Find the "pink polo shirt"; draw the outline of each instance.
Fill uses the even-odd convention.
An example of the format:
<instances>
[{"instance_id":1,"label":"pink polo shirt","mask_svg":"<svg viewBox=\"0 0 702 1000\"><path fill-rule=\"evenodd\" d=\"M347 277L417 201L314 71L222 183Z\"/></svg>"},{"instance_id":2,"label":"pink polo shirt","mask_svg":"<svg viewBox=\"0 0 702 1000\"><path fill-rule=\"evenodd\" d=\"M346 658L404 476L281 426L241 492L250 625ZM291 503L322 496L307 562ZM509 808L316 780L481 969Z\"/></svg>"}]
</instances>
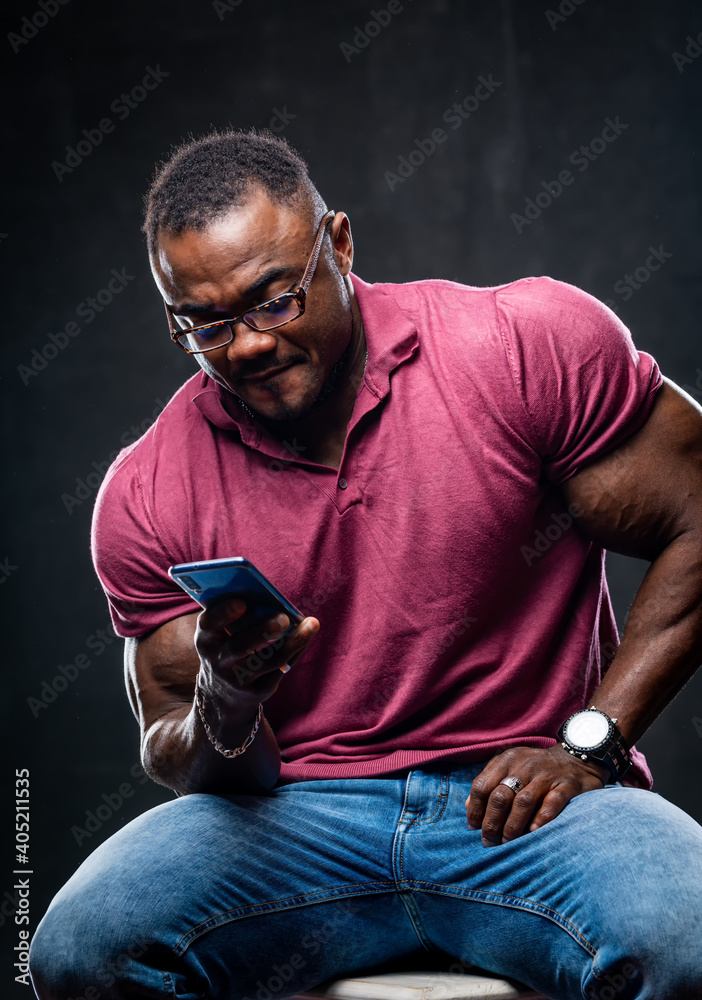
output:
<instances>
[{"instance_id":1,"label":"pink polo shirt","mask_svg":"<svg viewBox=\"0 0 702 1000\"><path fill-rule=\"evenodd\" d=\"M582 536L557 486L630 435L645 422L662 379L654 358L635 349L628 330L604 304L571 285L540 276L486 289L439 280L371 285L352 277L366 331L369 358L351 418L339 471L305 459L304 440L283 443L269 436L234 398L200 371L180 389L144 436L120 454L106 476L97 501L93 529L93 557L120 636L139 636L198 608L166 575L171 563L246 555L304 612L320 619L321 631L263 708L282 748L281 781L379 775L444 757L454 764L484 759L510 745L551 746L561 721L588 702L619 642L604 575L604 552ZM652 778L642 755L636 751L627 782L650 788Z\"/></svg>"}]
</instances>

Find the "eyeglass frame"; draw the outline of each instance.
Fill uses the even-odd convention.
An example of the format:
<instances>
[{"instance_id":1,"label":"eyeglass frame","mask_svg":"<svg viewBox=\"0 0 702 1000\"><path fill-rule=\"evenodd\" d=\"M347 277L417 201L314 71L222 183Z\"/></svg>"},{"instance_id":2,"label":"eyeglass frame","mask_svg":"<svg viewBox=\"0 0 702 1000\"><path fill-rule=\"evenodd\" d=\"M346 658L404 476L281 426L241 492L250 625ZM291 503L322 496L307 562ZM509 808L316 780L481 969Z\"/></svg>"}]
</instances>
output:
<instances>
[{"instance_id":1,"label":"eyeglass frame","mask_svg":"<svg viewBox=\"0 0 702 1000\"><path fill-rule=\"evenodd\" d=\"M332 221L336 214L334 210L329 210L322 219L319 225L312 250L300 283L296 289L282 294L243 312L236 317L221 320L188 329L176 329L173 310L168 303L164 302L170 332L171 340L188 354L195 355L221 349L228 346L235 338L234 327L241 322L257 332L268 332L282 327L301 317L305 311L307 293L315 273L327 225ZM296 299L299 310L297 315L265 330L260 330L247 321L247 316L288 297ZM229 325L231 337L225 343L195 351L180 343L179 337L195 333L220 325Z\"/></svg>"}]
</instances>

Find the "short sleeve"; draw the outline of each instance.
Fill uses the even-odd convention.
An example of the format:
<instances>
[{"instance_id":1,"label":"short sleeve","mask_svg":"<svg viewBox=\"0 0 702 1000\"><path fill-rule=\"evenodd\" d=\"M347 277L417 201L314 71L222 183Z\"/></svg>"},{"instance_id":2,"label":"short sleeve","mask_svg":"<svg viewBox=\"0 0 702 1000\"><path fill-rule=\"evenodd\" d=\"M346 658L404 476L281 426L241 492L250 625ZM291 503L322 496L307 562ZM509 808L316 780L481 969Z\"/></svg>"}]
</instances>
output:
<instances>
[{"instance_id":1,"label":"short sleeve","mask_svg":"<svg viewBox=\"0 0 702 1000\"><path fill-rule=\"evenodd\" d=\"M629 330L605 304L577 287L546 277L523 279L495 290L500 330L512 375L524 410L531 445L542 458L546 476L558 485L577 473L584 466L615 447L641 427L648 416L663 381L656 361L648 354L636 350Z\"/></svg>"},{"instance_id":2,"label":"short sleeve","mask_svg":"<svg viewBox=\"0 0 702 1000\"><path fill-rule=\"evenodd\" d=\"M91 541L93 563L108 600L112 623L117 634L125 638L140 636L172 619L201 609L168 576L168 567L181 560L174 558L166 551L146 500L133 450L129 448L114 461L99 490L93 515Z\"/></svg>"}]
</instances>

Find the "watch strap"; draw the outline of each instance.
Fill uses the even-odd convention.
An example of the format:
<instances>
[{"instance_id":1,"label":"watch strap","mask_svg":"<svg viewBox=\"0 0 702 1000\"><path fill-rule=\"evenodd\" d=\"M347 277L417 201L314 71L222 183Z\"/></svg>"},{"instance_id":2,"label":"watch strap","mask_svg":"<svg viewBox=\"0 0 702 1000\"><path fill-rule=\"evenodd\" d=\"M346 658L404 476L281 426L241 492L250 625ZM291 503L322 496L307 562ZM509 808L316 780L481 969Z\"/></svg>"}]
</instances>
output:
<instances>
[{"instance_id":1,"label":"watch strap","mask_svg":"<svg viewBox=\"0 0 702 1000\"><path fill-rule=\"evenodd\" d=\"M604 747L592 752L588 756L608 767L612 775L614 781L620 780L632 765L629 749L621 734L615 725L614 730Z\"/></svg>"}]
</instances>

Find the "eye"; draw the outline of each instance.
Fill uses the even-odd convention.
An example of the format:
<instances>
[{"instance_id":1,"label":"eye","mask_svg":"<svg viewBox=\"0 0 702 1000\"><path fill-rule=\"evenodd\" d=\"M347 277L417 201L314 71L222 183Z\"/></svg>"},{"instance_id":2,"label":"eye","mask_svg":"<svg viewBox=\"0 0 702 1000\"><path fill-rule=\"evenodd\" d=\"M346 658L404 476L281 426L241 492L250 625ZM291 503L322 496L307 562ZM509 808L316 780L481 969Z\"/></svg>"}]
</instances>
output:
<instances>
[{"instance_id":1,"label":"eye","mask_svg":"<svg viewBox=\"0 0 702 1000\"><path fill-rule=\"evenodd\" d=\"M196 330L195 335L199 341L206 341L213 338L221 337L224 328L227 324L219 323L202 330Z\"/></svg>"},{"instance_id":2,"label":"eye","mask_svg":"<svg viewBox=\"0 0 702 1000\"><path fill-rule=\"evenodd\" d=\"M266 311L274 314L283 313L290 308L290 299L286 297L280 297L282 298L275 299L266 304Z\"/></svg>"}]
</instances>

